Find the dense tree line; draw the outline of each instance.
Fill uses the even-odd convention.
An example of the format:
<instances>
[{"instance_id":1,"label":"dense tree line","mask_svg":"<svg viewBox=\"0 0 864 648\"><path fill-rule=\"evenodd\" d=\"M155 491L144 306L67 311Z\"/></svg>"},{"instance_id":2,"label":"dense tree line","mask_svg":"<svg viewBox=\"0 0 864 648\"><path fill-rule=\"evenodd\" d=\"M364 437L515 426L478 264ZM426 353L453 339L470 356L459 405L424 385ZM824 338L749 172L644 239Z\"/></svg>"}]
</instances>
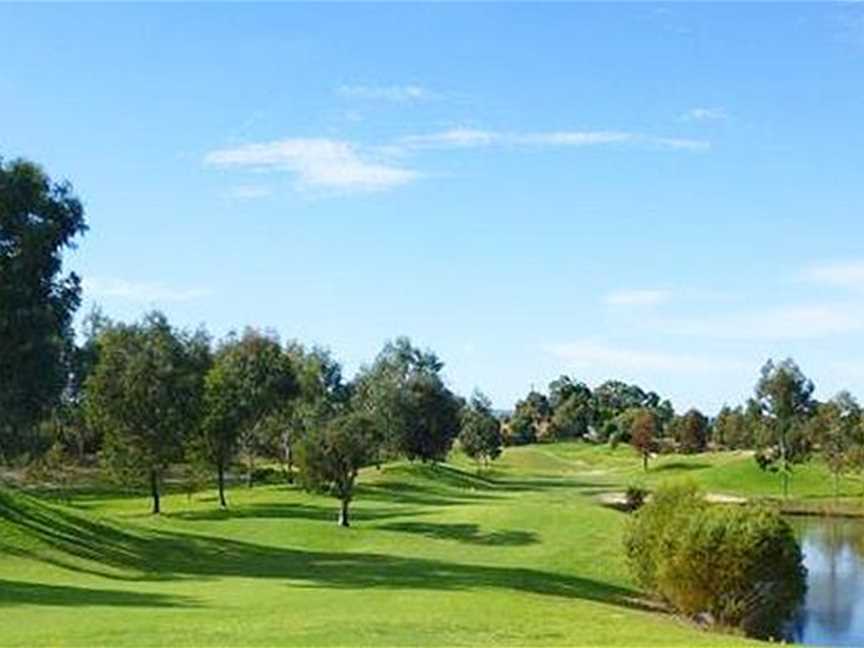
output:
<instances>
[{"instance_id":1,"label":"dense tree line","mask_svg":"<svg viewBox=\"0 0 864 648\"><path fill-rule=\"evenodd\" d=\"M814 384L791 358L778 362L768 360L760 370L752 396L742 405L734 407L724 405L714 417L708 417L696 408L677 414L669 401L638 386L618 381L607 381L594 389L565 375L550 383L547 395L532 389L526 397L516 403L513 413L503 420L503 437L506 444L512 445L568 439L581 439L599 443L630 443L647 469L651 455L665 452L698 453L710 450L752 450L759 467L778 474L784 496L787 492L794 466L818 455L832 472L836 490L840 475L855 470L864 471L864 419L860 405L849 392L843 391L824 403L814 399Z\"/></svg>"}]
</instances>

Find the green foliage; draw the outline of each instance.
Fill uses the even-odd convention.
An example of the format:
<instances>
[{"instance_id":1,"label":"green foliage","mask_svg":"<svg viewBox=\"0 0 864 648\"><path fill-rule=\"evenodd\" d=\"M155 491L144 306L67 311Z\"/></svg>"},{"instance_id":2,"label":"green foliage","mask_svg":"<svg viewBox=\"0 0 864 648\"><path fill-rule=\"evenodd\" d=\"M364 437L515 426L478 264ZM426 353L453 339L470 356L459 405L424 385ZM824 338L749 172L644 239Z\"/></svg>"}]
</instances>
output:
<instances>
[{"instance_id":1,"label":"green foliage","mask_svg":"<svg viewBox=\"0 0 864 648\"><path fill-rule=\"evenodd\" d=\"M536 442L538 437L537 432L537 428L533 417L530 413L523 411L516 411L507 422L503 432L503 437L505 444L515 446L531 444Z\"/></svg>"},{"instance_id":2,"label":"green foliage","mask_svg":"<svg viewBox=\"0 0 864 648\"><path fill-rule=\"evenodd\" d=\"M806 459L810 451L812 438L808 434L807 422L814 412L815 402L812 396L815 387L793 360L788 359L776 364L770 360L762 367L759 380L755 389L755 399L763 416L763 428L766 434L762 437L760 445L761 452L757 459L762 467L771 467L781 475L784 496L788 495L788 485L793 465Z\"/></svg>"},{"instance_id":3,"label":"green foliage","mask_svg":"<svg viewBox=\"0 0 864 648\"><path fill-rule=\"evenodd\" d=\"M461 416L461 428L459 436L460 445L467 456L485 465L501 456L503 441L500 422L493 412L491 402L485 395L477 391L472 397L467 407L463 409Z\"/></svg>"},{"instance_id":4,"label":"green foliage","mask_svg":"<svg viewBox=\"0 0 864 648\"><path fill-rule=\"evenodd\" d=\"M149 480L154 513L159 513L159 487L168 464L182 457L184 444L199 422L204 369L199 340L175 331L161 313L151 313L141 323L130 325L115 325L105 330L100 337L100 361L87 380L87 417L90 425L101 431L105 440L104 458L107 466L115 476L124 481L137 482Z\"/></svg>"},{"instance_id":5,"label":"green foliage","mask_svg":"<svg viewBox=\"0 0 864 648\"><path fill-rule=\"evenodd\" d=\"M709 421L698 409L691 409L682 416L674 416L667 426L667 433L671 435L678 445L679 451L685 454L700 453L705 451L707 446L709 433Z\"/></svg>"},{"instance_id":6,"label":"green foliage","mask_svg":"<svg viewBox=\"0 0 864 648\"><path fill-rule=\"evenodd\" d=\"M55 183L35 164L20 159L7 163L0 159L0 359L0 458L27 450L27 433L36 422L57 404L70 372L72 341L71 321L80 303L80 279L73 273L62 275L62 252L74 246L74 239L86 231L83 207L68 183Z\"/></svg>"},{"instance_id":7,"label":"green foliage","mask_svg":"<svg viewBox=\"0 0 864 648\"><path fill-rule=\"evenodd\" d=\"M694 485L685 484L660 488L654 496L633 518L625 535L625 548L632 573L640 585L669 604L678 611L689 616L708 615L719 625L740 628L750 635L761 637L778 637L782 626L801 601L806 587L802 553L790 526L775 510L759 506L728 506L709 505Z\"/></svg>"},{"instance_id":8,"label":"green foliage","mask_svg":"<svg viewBox=\"0 0 864 648\"><path fill-rule=\"evenodd\" d=\"M360 469L372 461L375 454L375 442L374 423L370 417L361 413L351 412L334 417L324 425L304 436L298 445L297 458L301 481L306 489L332 495L340 500L341 508L338 521L340 526L349 527L348 506L353 498L355 482Z\"/></svg>"},{"instance_id":9,"label":"green foliage","mask_svg":"<svg viewBox=\"0 0 864 648\"><path fill-rule=\"evenodd\" d=\"M204 415L198 447L200 456L216 470L220 502L223 507L227 505L224 493L224 474L242 445L247 457L247 480L250 485L254 480L254 457L269 437L267 421L289 406L289 401L298 391L294 364L274 336L248 328L241 337L231 336L220 345L211 369L207 373L204 385Z\"/></svg>"},{"instance_id":10,"label":"green foliage","mask_svg":"<svg viewBox=\"0 0 864 648\"><path fill-rule=\"evenodd\" d=\"M748 416L741 407L731 408L725 405L717 415L713 427L715 442L722 447L730 449L750 449L755 446L756 438L756 429L759 425L759 417Z\"/></svg>"},{"instance_id":11,"label":"green foliage","mask_svg":"<svg viewBox=\"0 0 864 648\"><path fill-rule=\"evenodd\" d=\"M834 483L835 496L837 495L839 476L855 467L860 456L860 449L864 440L862 433L862 411L856 400L847 392L840 392L829 402L818 405L815 415L811 422L811 435L818 446L819 452L832 474Z\"/></svg>"},{"instance_id":12,"label":"green foliage","mask_svg":"<svg viewBox=\"0 0 864 648\"><path fill-rule=\"evenodd\" d=\"M445 386L440 374L444 364L432 352L420 350L412 346L408 338L398 338L393 342L388 342L371 367L364 367L355 381L353 399L355 408L366 413L374 422L379 444L386 454L424 461L439 461L445 458L459 432L462 401Z\"/></svg>"}]
</instances>

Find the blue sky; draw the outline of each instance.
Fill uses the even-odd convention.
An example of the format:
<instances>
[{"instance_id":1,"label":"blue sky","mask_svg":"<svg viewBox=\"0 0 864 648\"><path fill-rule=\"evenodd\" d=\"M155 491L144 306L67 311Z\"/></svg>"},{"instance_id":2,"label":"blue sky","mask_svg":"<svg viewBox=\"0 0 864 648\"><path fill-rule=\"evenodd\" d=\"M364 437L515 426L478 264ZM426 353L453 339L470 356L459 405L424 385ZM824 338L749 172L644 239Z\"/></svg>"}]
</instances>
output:
<instances>
[{"instance_id":1,"label":"blue sky","mask_svg":"<svg viewBox=\"0 0 864 648\"><path fill-rule=\"evenodd\" d=\"M501 407L564 372L593 384L610 377L632 380L670 396L678 409L695 405L711 411L749 396L760 365L769 357L794 356L825 398L844 386L864 397L864 177L864 4L639 5L422 5L0 6L0 154L37 159L56 177L69 178L85 201L91 230L67 263L85 278L85 307L98 302L111 316L129 320L156 306L184 327L205 323L216 336L247 325L276 328L283 337L325 344L353 371L391 337L402 334L440 353L452 386L466 393L477 385Z\"/></svg>"}]
</instances>

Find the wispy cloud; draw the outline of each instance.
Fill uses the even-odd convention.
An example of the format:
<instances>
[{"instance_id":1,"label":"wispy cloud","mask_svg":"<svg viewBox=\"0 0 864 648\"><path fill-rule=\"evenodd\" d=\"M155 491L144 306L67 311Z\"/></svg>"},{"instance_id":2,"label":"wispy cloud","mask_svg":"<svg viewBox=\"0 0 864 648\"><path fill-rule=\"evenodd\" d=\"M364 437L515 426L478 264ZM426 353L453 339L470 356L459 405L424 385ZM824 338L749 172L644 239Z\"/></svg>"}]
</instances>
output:
<instances>
[{"instance_id":1,"label":"wispy cloud","mask_svg":"<svg viewBox=\"0 0 864 648\"><path fill-rule=\"evenodd\" d=\"M728 115L725 109L717 107L696 107L685 112L681 117L682 120L689 121L723 121L727 119Z\"/></svg>"},{"instance_id":2,"label":"wispy cloud","mask_svg":"<svg viewBox=\"0 0 864 648\"><path fill-rule=\"evenodd\" d=\"M524 132L498 131L464 128L454 128L447 130L424 134L407 135L399 139L398 143L408 148L427 149L474 148L487 147L579 147L628 144L682 150L702 151L710 149L710 142L703 140L658 137L644 134L621 131L544 131Z\"/></svg>"},{"instance_id":3,"label":"wispy cloud","mask_svg":"<svg viewBox=\"0 0 864 648\"><path fill-rule=\"evenodd\" d=\"M388 189L409 183L420 177L416 171L379 161L368 155L364 155L356 145L346 141L321 138L296 138L249 144L213 151L205 155L205 164L216 167L287 171L296 175L300 188L313 188L337 190L370 191Z\"/></svg>"},{"instance_id":4,"label":"wispy cloud","mask_svg":"<svg viewBox=\"0 0 864 648\"><path fill-rule=\"evenodd\" d=\"M422 102L440 98L441 95L422 86L413 84L403 85L346 85L337 86L336 93L342 96L367 100L378 100L399 103Z\"/></svg>"},{"instance_id":5,"label":"wispy cloud","mask_svg":"<svg viewBox=\"0 0 864 648\"><path fill-rule=\"evenodd\" d=\"M804 279L815 282L832 285L856 287L864 287L864 260L852 260L850 261L819 263L811 265L804 269L803 274Z\"/></svg>"},{"instance_id":6,"label":"wispy cloud","mask_svg":"<svg viewBox=\"0 0 864 648\"><path fill-rule=\"evenodd\" d=\"M373 145L363 145L350 141L325 138L292 138L240 145L212 151L205 155L204 163L210 167L288 172L296 176L298 188L346 191L370 191L390 189L408 184L422 177L421 173L402 164L399 160L426 150L473 149L495 147L523 148L532 147L578 147L624 145L674 150L703 151L710 149L710 141L670 138L618 131L549 131L511 132L458 128L438 132L405 136L392 141ZM235 189L237 198L262 198L261 190L246 188Z\"/></svg>"},{"instance_id":7,"label":"wispy cloud","mask_svg":"<svg viewBox=\"0 0 864 648\"><path fill-rule=\"evenodd\" d=\"M702 319L664 323L664 328L667 332L713 338L743 340L769 340L814 339L864 330L864 307L855 303L835 303L790 306Z\"/></svg>"},{"instance_id":8,"label":"wispy cloud","mask_svg":"<svg viewBox=\"0 0 864 648\"><path fill-rule=\"evenodd\" d=\"M160 302L187 302L213 295L213 290L196 288L190 289L179 289L157 282L145 282L131 281L115 278L96 277L83 279L83 288L85 295L116 298L145 303Z\"/></svg>"},{"instance_id":9,"label":"wispy cloud","mask_svg":"<svg viewBox=\"0 0 864 648\"><path fill-rule=\"evenodd\" d=\"M591 340L582 340L568 343L547 346L546 351L575 368L586 370L593 369L611 375L617 372L664 371L679 373L708 373L720 370L738 370L745 366L741 363L730 359L698 355L649 351L642 349L629 349Z\"/></svg>"},{"instance_id":10,"label":"wispy cloud","mask_svg":"<svg viewBox=\"0 0 864 648\"><path fill-rule=\"evenodd\" d=\"M603 300L606 304L616 306L653 306L668 301L671 296L668 291L660 290L624 290L611 292L605 295Z\"/></svg>"}]
</instances>

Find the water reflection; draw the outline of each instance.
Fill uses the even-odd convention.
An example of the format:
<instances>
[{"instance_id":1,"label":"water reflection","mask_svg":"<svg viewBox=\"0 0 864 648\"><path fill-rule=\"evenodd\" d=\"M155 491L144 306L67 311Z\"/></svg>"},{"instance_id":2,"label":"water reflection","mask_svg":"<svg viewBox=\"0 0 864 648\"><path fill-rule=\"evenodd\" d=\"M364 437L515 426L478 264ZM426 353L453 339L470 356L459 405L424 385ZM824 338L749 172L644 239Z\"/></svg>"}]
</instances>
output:
<instances>
[{"instance_id":1,"label":"water reflection","mask_svg":"<svg viewBox=\"0 0 864 648\"><path fill-rule=\"evenodd\" d=\"M792 625L791 632L793 640L807 644L864 647L864 520L837 518L797 518L791 520L801 543L808 572L808 589L802 609Z\"/></svg>"}]
</instances>

